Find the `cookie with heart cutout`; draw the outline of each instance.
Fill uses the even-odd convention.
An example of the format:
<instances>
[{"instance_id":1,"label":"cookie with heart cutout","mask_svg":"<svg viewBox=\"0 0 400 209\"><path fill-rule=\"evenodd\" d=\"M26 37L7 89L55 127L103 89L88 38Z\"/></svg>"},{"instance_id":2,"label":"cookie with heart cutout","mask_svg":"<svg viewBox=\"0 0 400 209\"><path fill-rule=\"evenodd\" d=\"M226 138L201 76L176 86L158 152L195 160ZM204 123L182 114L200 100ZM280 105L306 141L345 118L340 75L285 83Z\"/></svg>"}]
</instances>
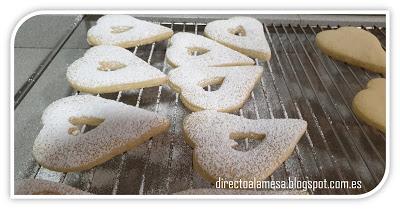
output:
<instances>
[{"instance_id":1,"label":"cookie with heart cutout","mask_svg":"<svg viewBox=\"0 0 400 209\"><path fill-rule=\"evenodd\" d=\"M42 116L43 127L40 131L34 142L33 149L33 156L40 165L51 170L62 172L73 172L86 170L103 163L111 158L135 147L143 143L152 137L162 133L168 129L169 125L169 120L165 117L152 112L114 101L90 95L77 95L63 98L54 102L47 107ZM84 125L93 127L86 132L81 132Z\"/></svg>"},{"instance_id":2,"label":"cookie with heart cutout","mask_svg":"<svg viewBox=\"0 0 400 209\"><path fill-rule=\"evenodd\" d=\"M87 35L87 40L90 45L114 45L119 46L125 48L129 48L148 44L159 41L165 40L173 35L173 31L169 28L156 24L137 19L129 15L105 15L97 20L97 24L88 30Z\"/></svg>"},{"instance_id":3,"label":"cookie with heart cutout","mask_svg":"<svg viewBox=\"0 0 400 209\"><path fill-rule=\"evenodd\" d=\"M206 110L200 112L192 113L185 118L183 124L185 139L194 149L193 154L193 162L195 170L206 179L212 182L217 181L219 177L228 180L263 180L272 174L292 153L297 143L305 132L307 125L306 121L298 119L262 119L254 120L248 119L235 115L226 113L222 113L211 110ZM250 150L244 152L234 149L239 144L234 140L243 140L246 138L257 140L261 140L259 145Z\"/></svg>"},{"instance_id":4,"label":"cookie with heart cutout","mask_svg":"<svg viewBox=\"0 0 400 209\"><path fill-rule=\"evenodd\" d=\"M315 40L317 45L321 50L321 51L337 60L351 64L376 73L385 73L386 69L386 55L378 39L371 33L362 29L354 27L342 27L335 30L328 30L318 33Z\"/></svg>"},{"instance_id":5,"label":"cookie with heart cutout","mask_svg":"<svg viewBox=\"0 0 400 209\"><path fill-rule=\"evenodd\" d=\"M271 52L267 40L266 40L262 23L256 19L251 17L242 17L233 17L226 20L218 20L211 22L207 24L204 30L204 35L209 38L214 40L232 49L237 51L250 57L259 59L261 61L265 61L269 60L271 56Z\"/></svg>"},{"instance_id":6,"label":"cookie with heart cutout","mask_svg":"<svg viewBox=\"0 0 400 209\"><path fill-rule=\"evenodd\" d=\"M48 181L47 180L29 179L23 179L25 180L20 180L16 182L15 187L15 195L92 195L92 193L86 192L67 185L61 183Z\"/></svg>"},{"instance_id":7,"label":"cookie with heart cutout","mask_svg":"<svg viewBox=\"0 0 400 209\"><path fill-rule=\"evenodd\" d=\"M222 45L217 42L202 36L184 32L180 32L173 35L171 39L168 47L166 52L166 56L168 63L174 67L186 65L190 65L192 66L196 65L203 66L234 66L253 65L256 63L252 59L242 54Z\"/></svg>"},{"instance_id":8,"label":"cookie with heart cutout","mask_svg":"<svg viewBox=\"0 0 400 209\"><path fill-rule=\"evenodd\" d=\"M167 80L167 76L158 69L152 66L130 52L130 51L120 47L114 46L103 45L90 48L84 55L83 57L75 61L68 67L66 75L68 81L73 88L80 91L96 94L97 93L109 93L127 90L158 86L164 84Z\"/></svg>"},{"instance_id":9,"label":"cookie with heart cutout","mask_svg":"<svg viewBox=\"0 0 400 209\"><path fill-rule=\"evenodd\" d=\"M232 112L241 108L249 96L254 87L260 79L263 71L262 66L246 66L224 67L187 66L183 66L170 71L168 75L168 84L173 90L181 94L180 98L185 106L192 111L199 111L209 109L225 112ZM213 85L215 84L221 84L219 89L214 91L206 91L203 88L209 85Z\"/></svg>"},{"instance_id":10,"label":"cookie with heart cutout","mask_svg":"<svg viewBox=\"0 0 400 209\"><path fill-rule=\"evenodd\" d=\"M386 93L385 89L386 81L384 78L378 78L368 81L367 88L357 93L353 100L352 108L356 116L363 121L369 125L374 127L385 133L386 129Z\"/></svg>"}]
</instances>

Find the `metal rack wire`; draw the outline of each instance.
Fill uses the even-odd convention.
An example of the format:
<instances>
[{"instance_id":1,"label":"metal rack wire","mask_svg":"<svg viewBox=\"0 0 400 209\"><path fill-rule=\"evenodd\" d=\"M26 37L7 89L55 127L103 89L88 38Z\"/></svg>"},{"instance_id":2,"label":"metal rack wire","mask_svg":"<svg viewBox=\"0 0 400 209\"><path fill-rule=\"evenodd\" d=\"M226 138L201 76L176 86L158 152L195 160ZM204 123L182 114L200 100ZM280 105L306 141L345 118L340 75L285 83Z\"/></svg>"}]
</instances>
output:
<instances>
[{"instance_id":1,"label":"metal rack wire","mask_svg":"<svg viewBox=\"0 0 400 209\"><path fill-rule=\"evenodd\" d=\"M260 82L254 89L244 107L234 114L252 119L269 118L302 118L308 122L308 129L290 157L267 180L286 180L296 178L300 180L340 180L345 181L360 180L363 185L362 189L319 189L308 193L315 194L359 194L372 190L381 180L385 171L385 135L359 121L351 110L351 101L355 94L365 87L368 80L381 76L334 60L321 53L314 43L315 35L320 31L333 28L326 26L264 24L265 35L272 51L272 59L267 62L256 61L257 65L263 66L264 72ZM146 143L88 171L73 173L57 173L38 166L31 178L45 179L65 183L96 194L169 194L191 188L209 188L214 187L192 169L192 149L183 141L182 130L182 119L191 112L184 107L179 99L179 94L173 92L167 85L135 91L97 95L167 115L171 121L171 128L167 133L153 138ZM141 52L142 58L165 73L172 69L165 61L166 41L134 48L133 53ZM202 35L206 23L173 23L160 23L176 31L184 31ZM385 49L385 28L374 26L360 26L376 35ZM246 140L245 148L255 146L251 140ZM209 86L207 90L212 90L214 86Z\"/></svg>"}]
</instances>

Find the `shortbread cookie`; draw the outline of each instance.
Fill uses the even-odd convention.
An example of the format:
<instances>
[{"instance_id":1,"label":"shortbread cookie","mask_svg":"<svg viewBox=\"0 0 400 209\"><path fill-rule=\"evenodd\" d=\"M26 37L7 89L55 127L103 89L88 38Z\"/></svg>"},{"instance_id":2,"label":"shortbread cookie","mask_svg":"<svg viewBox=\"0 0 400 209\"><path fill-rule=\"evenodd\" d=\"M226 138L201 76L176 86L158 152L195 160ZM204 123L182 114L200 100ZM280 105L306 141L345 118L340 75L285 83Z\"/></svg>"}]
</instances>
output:
<instances>
[{"instance_id":1,"label":"shortbread cookie","mask_svg":"<svg viewBox=\"0 0 400 209\"><path fill-rule=\"evenodd\" d=\"M232 112L241 108L256 84L259 80L262 74L263 70L261 66L247 66L225 67L215 67L193 66L183 66L170 71L168 77L171 88L180 93L183 104L189 109L193 111L197 111L209 109L225 112ZM207 91L202 88L214 84L221 84L220 88L215 91Z\"/></svg>"},{"instance_id":2,"label":"shortbread cookie","mask_svg":"<svg viewBox=\"0 0 400 209\"><path fill-rule=\"evenodd\" d=\"M162 85L167 81L167 76L158 69L152 66L130 52L130 51L120 47L103 45L90 48L83 57L72 63L68 68L66 75L71 86L77 90L94 94L99 93L108 93L126 90L137 89Z\"/></svg>"},{"instance_id":3,"label":"shortbread cookie","mask_svg":"<svg viewBox=\"0 0 400 209\"><path fill-rule=\"evenodd\" d=\"M377 78L369 81L367 85L367 89L365 89L357 93L353 100L352 106L353 110L357 117L364 121L366 123L378 129L383 132L387 131L386 130L386 94L385 87L386 83L384 78Z\"/></svg>"},{"instance_id":4,"label":"shortbread cookie","mask_svg":"<svg viewBox=\"0 0 400 209\"><path fill-rule=\"evenodd\" d=\"M371 33L362 29L351 27L342 27L335 30L328 30L318 33L316 37L316 44L321 50L323 52L336 59L353 65L358 66L370 71L378 73L385 73L386 65L386 55L378 39Z\"/></svg>"},{"instance_id":5,"label":"shortbread cookie","mask_svg":"<svg viewBox=\"0 0 400 209\"><path fill-rule=\"evenodd\" d=\"M88 30L87 36L87 40L90 45L114 45L119 46L125 48L129 48L142 45L148 44L159 41L167 39L173 35L173 31L169 28L156 24L140 20L133 17L129 15L105 15L97 20L97 24Z\"/></svg>"},{"instance_id":6,"label":"shortbread cookie","mask_svg":"<svg viewBox=\"0 0 400 209\"><path fill-rule=\"evenodd\" d=\"M33 148L33 155L37 162L48 169L63 172L68 172L79 171L89 169L143 143L153 136L157 135L167 130L169 126L168 119L155 113L111 100L89 95L78 95L60 99L49 105L43 113L42 118L43 127L35 140ZM82 125L98 126L86 132L81 132Z\"/></svg>"},{"instance_id":7,"label":"shortbread cookie","mask_svg":"<svg viewBox=\"0 0 400 209\"><path fill-rule=\"evenodd\" d=\"M272 174L292 153L297 143L305 132L307 125L306 121L298 119L268 119L250 120L239 116L226 113L222 113L210 110L193 113L186 117L183 123L185 138L190 145L194 148L193 155L193 160L194 168L204 177L211 182L215 182L220 177L226 180L263 180ZM234 140L243 140L246 138L257 140L262 140L258 146L246 152L238 151L233 148L239 144Z\"/></svg>"},{"instance_id":8,"label":"shortbread cookie","mask_svg":"<svg viewBox=\"0 0 400 209\"><path fill-rule=\"evenodd\" d=\"M257 20L257 19L249 17L233 17L227 20L218 20L211 22L207 24L204 30L204 35L230 48L240 52L250 57L258 59L262 61L266 61L270 59L271 53L268 43L265 36L262 23Z\"/></svg>"},{"instance_id":9,"label":"shortbread cookie","mask_svg":"<svg viewBox=\"0 0 400 209\"><path fill-rule=\"evenodd\" d=\"M166 56L168 63L174 67L182 66L186 64L192 66L196 65L205 66L231 66L250 65L254 65L254 61L250 58L244 55L203 36L197 35L190 33L180 32L172 36L169 47L168 47L166 52Z\"/></svg>"},{"instance_id":10,"label":"shortbread cookie","mask_svg":"<svg viewBox=\"0 0 400 209\"><path fill-rule=\"evenodd\" d=\"M308 195L308 192L301 190L273 190L257 191L253 190L233 189L188 189L190 190L186 190L175 193L172 195Z\"/></svg>"},{"instance_id":11,"label":"shortbread cookie","mask_svg":"<svg viewBox=\"0 0 400 209\"><path fill-rule=\"evenodd\" d=\"M17 181L15 185L15 194L18 195L92 195L91 193L83 191L67 185L55 182L53 182L45 180L29 179L25 179L23 180Z\"/></svg>"}]
</instances>

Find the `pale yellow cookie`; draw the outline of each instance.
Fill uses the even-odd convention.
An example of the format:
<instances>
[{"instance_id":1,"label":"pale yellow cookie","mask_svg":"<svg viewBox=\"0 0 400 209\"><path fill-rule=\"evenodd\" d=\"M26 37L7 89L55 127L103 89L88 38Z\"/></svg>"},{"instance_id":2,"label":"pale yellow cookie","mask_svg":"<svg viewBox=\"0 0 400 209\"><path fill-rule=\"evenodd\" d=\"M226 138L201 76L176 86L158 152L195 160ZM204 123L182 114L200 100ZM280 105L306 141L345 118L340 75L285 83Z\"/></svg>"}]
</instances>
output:
<instances>
[{"instance_id":1,"label":"pale yellow cookie","mask_svg":"<svg viewBox=\"0 0 400 209\"><path fill-rule=\"evenodd\" d=\"M209 109L225 112L232 112L237 110L242 107L245 102L250 95L252 90L259 80L262 74L263 70L261 66L247 66L225 67L186 66L183 66L175 69L169 72L168 77L171 88L180 93L183 104L189 109L193 111L197 111ZM220 89L213 91L207 91L202 88L214 84L221 84Z\"/></svg>"},{"instance_id":2,"label":"pale yellow cookie","mask_svg":"<svg viewBox=\"0 0 400 209\"><path fill-rule=\"evenodd\" d=\"M233 17L226 20L218 20L211 22L207 24L204 30L204 35L228 47L244 54L250 57L260 59L258 60L264 61L269 60L271 56L271 52L267 41L265 37L263 26L261 22L254 18L248 17Z\"/></svg>"},{"instance_id":3,"label":"pale yellow cookie","mask_svg":"<svg viewBox=\"0 0 400 209\"><path fill-rule=\"evenodd\" d=\"M385 89L386 81L384 78L377 78L369 81L367 85L367 89L365 89L357 93L353 100L352 106L355 114L359 118L369 125L373 126L383 132L387 131L386 130L386 93Z\"/></svg>"},{"instance_id":4,"label":"pale yellow cookie","mask_svg":"<svg viewBox=\"0 0 400 209\"><path fill-rule=\"evenodd\" d=\"M77 95L63 98L54 102L47 107L42 116L42 120L43 126L34 142L33 149L33 156L39 164L51 170L62 172L71 172L87 170L145 142L154 136L160 134L168 129L169 125L169 120L163 116L159 115L155 113L119 102L89 95ZM82 125L97 126L86 132L82 132Z\"/></svg>"},{"instance_id":5,"label":"pale yellow cookie","mask_svg":"<svg viewBox=\"0 0 400 209\"><path fill-rule=\"evenodd\" d=\"M186 117L183 124L185 138L190 145L194 148L193 155L193 162L195 170L206 179L212 182L217 181L219 177L229 180L263 180L269 176L290 156L298 142L306 130L307 122L299 119L267 119L251 120L235 115L208 110L193 113ZM233 148L239 144L234 140L243 140L246 138L257 140L262 140L258 146L246 152L239 151Z\"/></svg>"},{"instance_id":6,"label":"pale yellow cookie","mask_svg":"<svg viewBox=\"0 0 400 209\"><path fill-rule=\"evenodd\" d=\"M83 57L75 61L68 67L66 75L68 81L73 88L80 91L96 94L99 93L109 93L128 90L157 86L164 84L167 80L167 76L158 69L152 66L138 57L128 50L115 46L104 45L92 47L86 52Z\"/></svg>"},{"instance_id":7,"label":"pale yellow cookie","mask_svg":"<svg viewBox=\"0 0 400 209\"><path fill-rule=\"evenodd\" d=\"M90 45L114 45L119 46L125 48L129 48L142 45L148 44L159 41L167 39L173 35L173 31L169 28L156 24L140 20L133 17L129 15L105 15L97 20L97 24L88 30L87 36L87 40Z\"/></svg>"},{"instance_id":8,"label":"pale yellow cookie","mask_svg":"<svg viewBox=\"0 0 400 209\"><path fill-rule=\"evenodd\" d=\"M316 37L316 44L324 53L336 59L353 65L358 66L370 71L378 73L385 73L386 69L386 55L378 39L371 33L362 29L351 27L342 27L335 30L328 30L318 33Z\"/></svg>"},{"instance_id":9,"label":"pale yellow cookie","mask_svg":"<svg viewBox=\"0 0 400 209\"><path fill-rule=\"evenodd\" d=\"M253 65L255 64L254 60L217 42L207 38L203 36L197 35L190 33L180 32L173 35L170 41L169 47L167 48L166 55L167 60L169 64L175 67L186 65L195 66L215 66L213 67L222 66L232 66Z\"/></svg>"},{"instance_id":10,"label":"pale yellow cookie","mask_svg":"<svg viewBox=\"0 0 400 209\"><path fill-rule=\"evenodd\" d=\"M53 182L45 180L29 179L25 179L23 180L17 181L15 185L15 194L18 195L92 195L91 193L83 191L67 185L55 182Z\"/></svg>"}]
</instances>

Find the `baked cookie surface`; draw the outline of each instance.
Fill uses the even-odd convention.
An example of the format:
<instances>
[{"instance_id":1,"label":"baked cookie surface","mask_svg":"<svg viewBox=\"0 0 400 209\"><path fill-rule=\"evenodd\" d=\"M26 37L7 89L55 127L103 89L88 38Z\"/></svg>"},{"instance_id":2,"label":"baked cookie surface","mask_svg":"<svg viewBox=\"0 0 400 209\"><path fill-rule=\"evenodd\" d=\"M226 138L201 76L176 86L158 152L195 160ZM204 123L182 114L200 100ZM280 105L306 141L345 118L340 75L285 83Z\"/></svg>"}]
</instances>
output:
<instances>
[{"instance_id":1,"label":"baked cookie surface","mask_svg":"<svg viewBox=\"0 0 400 209\"><path fill-rule=\"evenodd\" d=\"M91 193L83 191L67 185L61 183L53 182L45 180L31 179L23 179L25 180L20 180L16 182L15 187L15 194L18 195L92 195Z\"/></svg>"},{"instance_id":2,"label":"baked cookie surface","mask_svg":"<svg viewBox=\"0 0 400 209\"><path fill-rule=\"evenodd\" d=\"M256 63L252 59L217 42L202 36L184 32L180 32L173 35L170 41L169 47L167 48L166 55L167 60L169 64L175 67L186 65L209 66L232 66L253 65Z\"/></svg>"},{"instance_id":3,"label":"baked cookie surface","mask_svg":"<svg viewBox=\"0 0 400 209\"><path fill-rule=\"evenodd\" d=\"M156 24L137 19L129 15L105 15L97 20L97 24L88 30L87 35L87 40L90 45L114 45L119 46L125 48L129 48L142 45L148 44L159 41L167 39L173 35L173 31L169 28Z\"/></svg>"},{"instance_id":4,"label":"baked cookie surface","mask_svg":"<svg viewBox=\"0 0 400 209\"><path fill-rule=\"evenodd\" d=\"M384 78L378 78L368 81L367 88L357 93L353 100L352 106L355 114L359 118L369 125L374 127L385 133L386 129L386 93L385 89L386 81Z\"/></svg>"},{"instance_id":5,"label":"baked cookie surface","mask_svg":"<svg viewBox=\"0 0 400 209\"><path fill-rule=\"evenodd\" d=\"M296 145L306 130L307 122L299 119L269 119L251 120L235 115L208 110L194 113L186 117L183 124L185 138L190 145L194 148L193 155L193 160L194 168L204 177L211 182L215 182L220 177L229 180L264 180L290 156ZM233 148L239 144L234 140L243 140L246 138L257 140L262 140L258 146L245 152L239 151Z\"/></svg>"},{"instance_id":6,"label":"baked cookie surface","mask_svg":"<svg viewBox=\"0 0 400 209\"><path fill-rule=\"evenodd\" d=\"M86 52L83 57L75 61L68 67L66 75L68 81L73 88L80 91L96 94L97 93L111 93L126 90L137 89L162 85L167 81L167 76L158 69L152 66L129 51L123 48L115 46L102 45L93 47Z\"/></svg>"},{"instance_id":7,"label":"baked cookie surface","mask_svg":"<svg viewBox=\"0 0 400 209\"><path fill-rule=\"evenodd\" d=\"M115 156L135 147L143 143L153 136L157 135L167 130L169 126L169 119L152 112L111 100L89 95L77 95L63 98L54 102L47 107L42 116L42 120L43 126L34 142L33 149L33 156L39 164L51 170L63 172L69 172L87 170L108 160ZM86 132L82 132L82 125L91 126L96 127Z\"/></svg>"},{"instance_id":8,"label":"baked cookie surface","mask_svg":"<svg viewBox=\"0 0 400 209\"><path fill-rule=\"evenodd\" d=\"M218 20L211 22L207 24L204 30L204 35L226 46L250 57L260 59L258 60L264 61L269 60L271 56L271 52L267 41L265 37L263 26L257 19L249 17L233 17L226 20Z\"/></svg>"},{"instance_id":9,"label":"baked cookie surface","mask_svg":"<svg viewBox=\"0 0 400 209\"><path fill-rule=\"evenodd\" d=\"M342 27L335 30L328 30L318 33L316 37L316 44L324 53L336 59L365 69L377 73L385 73L386 69L386 55L378 39L371 33L362 29L351 27Z\"/></svg>"},{"instance_id":10,"label":"baked cookie surface","mask_svg":"<svg viewBox=\"0 0 400 209\"><path fill-rule=\"evenodd\" d=\"M193 111L199 111L209 109L225 112L232 112L241 108L249 96L254 87L261 77L263 70L261 66L247 66L225 67L215 67L193 66L183 66L170 71L168 75L169 85L174 91L181 93L181 99L184 105L189 109ZM213 91L208 91L203 89L203 88L215 84L221 84L220 89Z\"/></svg>"}]
</instances>

